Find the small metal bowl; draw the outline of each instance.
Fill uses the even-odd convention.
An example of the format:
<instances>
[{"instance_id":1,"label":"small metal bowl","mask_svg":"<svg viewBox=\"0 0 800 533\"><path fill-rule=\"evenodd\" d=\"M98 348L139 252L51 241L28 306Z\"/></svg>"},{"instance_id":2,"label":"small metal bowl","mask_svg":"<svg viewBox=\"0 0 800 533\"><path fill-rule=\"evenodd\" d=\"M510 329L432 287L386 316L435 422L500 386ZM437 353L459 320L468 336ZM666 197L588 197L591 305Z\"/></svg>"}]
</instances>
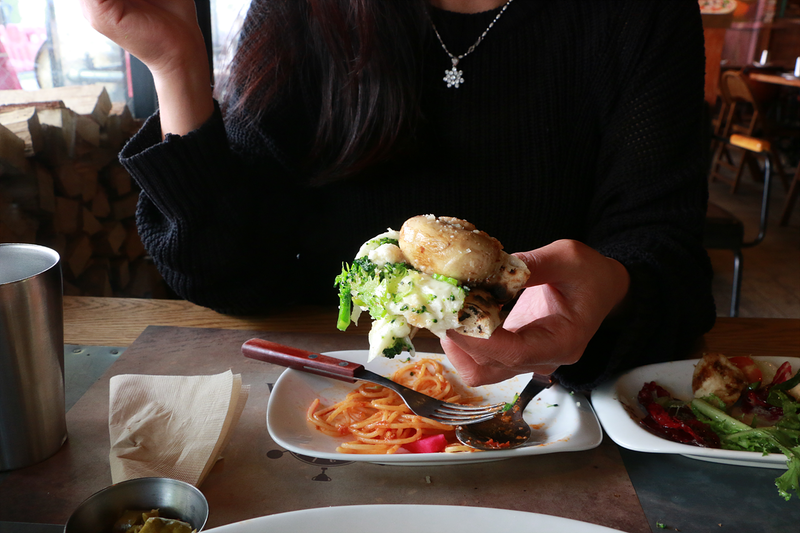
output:
<instances>
[{"instance_id":1,"label":"small metal bowl","mask_svg":"<svg viewBox=\"0 0 800 533\"><path fill-rule=\"evenodd\" d=\"M112 533L114 524L126 510L145 510L158 509L160 516L184 521L200 532L205 525L209 514L208 502L202 493L192 485L185 482L167 478L150 477L134 479L118 483L101 490L84 500L72 514L65 525L64 533Z\"/></svg>"}]
</instances>

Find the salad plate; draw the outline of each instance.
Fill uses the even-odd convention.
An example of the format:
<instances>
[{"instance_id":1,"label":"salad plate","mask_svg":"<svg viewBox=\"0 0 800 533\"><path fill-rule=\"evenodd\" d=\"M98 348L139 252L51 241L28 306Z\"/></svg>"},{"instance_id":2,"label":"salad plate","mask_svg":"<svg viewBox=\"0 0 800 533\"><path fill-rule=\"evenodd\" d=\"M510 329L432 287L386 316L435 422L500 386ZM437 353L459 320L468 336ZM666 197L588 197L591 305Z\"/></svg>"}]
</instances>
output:
<instances>
[{"instance_id":1,"label":"salad plate","mask_svg":"<svg viewBox=\"0 0 800 533\"><path fill-rule=\"evenodd\" d=\"M649 365L633 369L605 383L592 392L591 397L594 408L605 432L617 444L630 450L642 452L678 454L695 459L726 464L766 468L787 469L786 456L781 453L763 455L757 452L704 448L671 441L654 434L639 425L637 421L647 415L636 397L646 382L654 381L669 391L675 399L688 400L693 398L691 383L694 368L700 359L694 359ZM794 370L800 368L800 358L754 356L753 359L772 363L777 367L788 360Z\"/></svg>"},{"instance_id":2,"label":"salad plate","mask_svg":"<svg viewBox=\"0 0 800 533\"><path fill-rule=\"evenodd\" d=\"M279 377L270 395L267 412L267 427L273 440L290 452L322 459L350 461L362 461L383 464L413 466L486 462L524 456L591 449L598 446L602 439L602 430L590 403L579 393L572 393L557 385L540 393L524 411L524 419L534 427L532 437L525 446L514 449L478 452L450 453L343 454L336 451L337 446L354 439L350 436L338 438L327 436L307 422L306 413L312 402L318 397L323 405L330 405L343 399L356 385L294 370L288 368ZM522 390L530 378L530 374L523 374L497 384L471 388L469 392L482 398L481 403L511 402L516 394ZM362 364L369 370L388 377L398 368L406 364L404 360L379 357L366 364L367 350L329 352L325 354L341 359ZM457 381L457 374L445 356L440 354L417 353L415 359L428 358L442 362L448 380Z\"/></svg>"},{"instance_id":3,"label":"salad plate","mask_svg":"<svg viewBox=\"0 0 800 533\"><path fill-rule=\"evenodd\" d=\"M568 531L572 533L621 533L617 530L577 520L521 511L466 506L408 505L399 504L395 505L361 505L317 508L276 514L251 519L207 530L208 533L262 533L268 531L324 531L328 533L372 533L378 528L383 533L407 533L411 530L417 533L440 533L444 531L458 531L462 533L484 533L497 530L499 523L505 530L532 533L551 533L555 531Z\"/></svg>"}]
</instances>

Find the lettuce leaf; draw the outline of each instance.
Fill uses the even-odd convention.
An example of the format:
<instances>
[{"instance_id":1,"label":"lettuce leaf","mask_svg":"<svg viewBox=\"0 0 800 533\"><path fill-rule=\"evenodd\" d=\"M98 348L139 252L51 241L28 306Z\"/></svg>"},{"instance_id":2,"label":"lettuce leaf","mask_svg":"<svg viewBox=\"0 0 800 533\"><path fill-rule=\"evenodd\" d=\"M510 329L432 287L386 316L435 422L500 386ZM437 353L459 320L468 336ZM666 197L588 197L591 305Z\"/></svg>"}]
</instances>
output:
<instances>
[{"instance_id":1,"label":"lettuce leaf","mask_svg":"<svg viewBox=\"0 0 800 533\"><path fill-rule=\"evenodd\" d=\"M701 399L695 399L691 403L693 409L700 420L709 424L715 432L719 434L722 447L726 449L749 451L761 453L765 455L772 453L783 453L787 458L787 472L776 479L776 484L779 493L787 502L791 497L791 490L800 496L800 430L782 427L778 425L771 427L751 428L742 422L731 417L724 412ZM791 405L787 405L787 409L796 415L797 407L797 402L787 400Z\"/></svg>"}]
</instances>

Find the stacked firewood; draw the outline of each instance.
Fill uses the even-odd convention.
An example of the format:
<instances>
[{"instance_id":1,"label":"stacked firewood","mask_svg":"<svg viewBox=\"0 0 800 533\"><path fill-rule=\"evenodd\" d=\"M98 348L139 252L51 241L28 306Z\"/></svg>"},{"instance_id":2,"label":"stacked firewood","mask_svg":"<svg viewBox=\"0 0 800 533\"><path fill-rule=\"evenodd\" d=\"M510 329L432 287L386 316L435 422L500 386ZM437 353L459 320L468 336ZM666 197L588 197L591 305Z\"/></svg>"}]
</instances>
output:
<instances>
[{"instance_id":1,"label":"stacked firewood","mask_svg":"<svg viewBox=\"0 0 800 533\"><path fill-rule=\"evenodd\" d=\"M168 290L146 253L136 229L134 218L139 191L134 181L118 161L118 153L124 144L141 126L125 104L112 103L105 88L98 84L31 91L0 91L0 242L35 243L51 247L60 253L66 294L94 296L169 297Z\"/></svg>"}]
</instances>

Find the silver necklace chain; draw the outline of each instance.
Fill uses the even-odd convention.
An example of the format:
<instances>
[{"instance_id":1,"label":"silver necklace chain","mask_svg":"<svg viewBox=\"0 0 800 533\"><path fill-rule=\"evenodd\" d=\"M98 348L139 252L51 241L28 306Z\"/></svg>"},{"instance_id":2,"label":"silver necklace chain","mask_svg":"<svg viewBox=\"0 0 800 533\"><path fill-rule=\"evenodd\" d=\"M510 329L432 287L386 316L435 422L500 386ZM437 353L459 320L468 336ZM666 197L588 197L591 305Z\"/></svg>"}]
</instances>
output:
<instances>
[{"instance_id":1,"label":"silver necklace chain","mask_svg":"<svg viewBox=\"0 0 800 533\"><path fill-rule=\"evenodd\" d=\"M513 0L508 0L493 20L478 38L476 42L470 46L466 52L460 55L456 56L449 51L432 20L431 24L436 35L442 47L451 60L453 68L445 70L445 76L443 80L447 85L448 88L452 87L457 88L464 83L463 71L456 69L459 61L474 51L479 45L494 25L506 10Z\"/></svg>"}]
</instances>

